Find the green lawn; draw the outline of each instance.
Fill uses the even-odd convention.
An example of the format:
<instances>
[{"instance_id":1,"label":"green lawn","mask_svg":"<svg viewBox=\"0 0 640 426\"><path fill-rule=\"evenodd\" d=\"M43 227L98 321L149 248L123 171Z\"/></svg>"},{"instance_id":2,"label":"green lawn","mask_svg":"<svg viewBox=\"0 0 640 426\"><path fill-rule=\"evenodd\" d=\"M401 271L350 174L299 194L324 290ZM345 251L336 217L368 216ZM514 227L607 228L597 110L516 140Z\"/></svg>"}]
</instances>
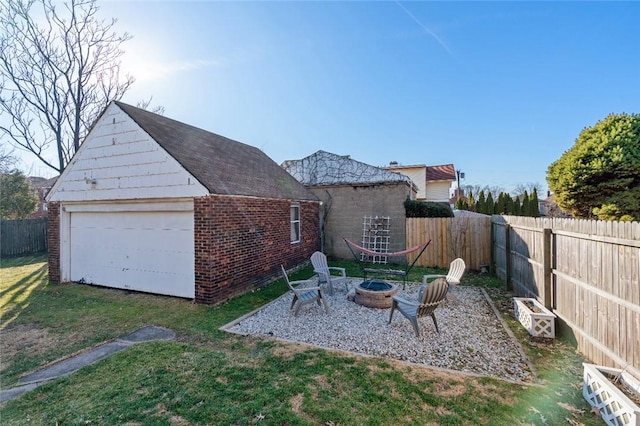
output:
<instances>
[{"instance_id":1,"label":"green lawn","mask_svg":"<svg viewBox=\"0 0 640 426\"><path fill-rule=\"evenodd\" d=\"M298 345L232 335L219 331L219 327L286 292L282 280L216 307L196 305L184 300L74 284L48 284L45 257L3 258L0 273L0 355L1 388L13 386L22 374L85 348L153 323L177 331L177 341L141 343L66 377L44 385L0 406L0 421L3 425L144 424L173 425L200 424L229 425L472 425L602 425L581 396L582 360L571 345L559 338L550 343L533 339L506 313L511 301L496 278L468 273L462 284L486 287L538 369L538 381L532 385L519 385L491 378L477 378L379 359L351 356ZM352 277L358 274L357 266L351 262L340 262ZM293 275L293 279L310 277L310 268ZM418 281L425 270L416 268L411 279Z\"/></svg>"}]
</instances>

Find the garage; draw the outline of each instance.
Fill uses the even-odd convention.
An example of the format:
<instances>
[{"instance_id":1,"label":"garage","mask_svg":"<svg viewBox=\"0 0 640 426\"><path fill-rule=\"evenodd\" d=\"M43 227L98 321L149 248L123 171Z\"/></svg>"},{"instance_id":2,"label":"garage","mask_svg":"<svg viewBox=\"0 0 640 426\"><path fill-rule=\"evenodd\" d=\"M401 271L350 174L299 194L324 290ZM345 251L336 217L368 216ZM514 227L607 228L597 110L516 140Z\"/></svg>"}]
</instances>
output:
<instances>
[{"instance_id":1,"label":"garage","mask_svg":"<svg viewBox=\"0 0 640 426\"><path fill-rule=\"evenodd\" d=\"M49 278L52 283L70 282L193 299L194 303L216 304L265 285L280 274L278 265L292 266L304 261L319 247L319 199L261 151L254 147L121 102L112 102L104 110L46 197L48 204L47 218ZM299 232L294 242L291 237L292 220L290 214L292 205L299 208Z\"/></svg>"},{"instance_id":2,"label":"garage","mask_svg":"<svg viewBox=\"0 0 640 426\"><path fill-rule=\"evenodd\" d=\"M118 211L94 211L100 210L99 206L74 205L66 208L68 227L68 238L63 238L63 258L68 259L66 278L70 281L145 292L191 298L195 296L193 224L193 211L186 206L177 205L160 210L146 211L132 211L131 206L117 205Z\"/></svg>"}]
</instances>

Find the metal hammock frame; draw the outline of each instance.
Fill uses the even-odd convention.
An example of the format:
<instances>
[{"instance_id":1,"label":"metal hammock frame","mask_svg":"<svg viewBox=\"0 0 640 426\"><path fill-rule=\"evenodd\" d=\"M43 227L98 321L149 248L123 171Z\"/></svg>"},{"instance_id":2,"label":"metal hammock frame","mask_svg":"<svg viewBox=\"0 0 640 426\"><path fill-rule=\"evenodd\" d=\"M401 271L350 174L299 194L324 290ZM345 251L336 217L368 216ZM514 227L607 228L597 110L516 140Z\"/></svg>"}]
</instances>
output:
<instances>
[{"instance_id":1,"label":"metal hammock frame","mask_svg":"<svg viewBox=\"0 0 640 426\"><path fill-rule=\"evenodd\" d=\"M422 254L430 244L431 240L416 246L412 248L397 252L385 253L378 252L364 248L349 240L343 237L343 239L360 267L362 271L364 281L367 281L367 273L372 274L399 276L403 276L403 289L405 288L409 272L413 267ZM366 268L364 263L354 250L370 255L377 256L400 257L420 250L419 253L411 264L407 263L405 270L391 269Z\"/></svg>"}]
</instances>

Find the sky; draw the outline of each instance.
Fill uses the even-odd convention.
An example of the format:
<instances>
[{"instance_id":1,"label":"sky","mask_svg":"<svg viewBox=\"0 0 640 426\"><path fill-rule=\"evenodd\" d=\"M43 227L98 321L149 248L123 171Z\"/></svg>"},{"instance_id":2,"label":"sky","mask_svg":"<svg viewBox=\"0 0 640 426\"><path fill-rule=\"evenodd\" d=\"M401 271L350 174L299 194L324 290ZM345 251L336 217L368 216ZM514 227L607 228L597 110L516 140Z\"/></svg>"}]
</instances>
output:
<instances>
[{"instance_id":1,"label":"sky","mask_svg":"<svg viewBox=\"0 0 640 426\"><path fill-rule=\"evenodd\" d=\"M299 159L323 150L381 167L395 161L402 165L435 165L452 163L466 176L461 185L497 186L510 193L518 184L538 183L546 193L546 168L574 144L580 132L612 113L640 113L640 2L550 2L322 1L219 1L99 1L101 17L119 19L114 29L134 36L123 47L122 67L137 79L122 100L131 104L152 97L152 104L165 107L163 115L259 148L280 165L284 160Z\"/></svg>"}]
</instances>

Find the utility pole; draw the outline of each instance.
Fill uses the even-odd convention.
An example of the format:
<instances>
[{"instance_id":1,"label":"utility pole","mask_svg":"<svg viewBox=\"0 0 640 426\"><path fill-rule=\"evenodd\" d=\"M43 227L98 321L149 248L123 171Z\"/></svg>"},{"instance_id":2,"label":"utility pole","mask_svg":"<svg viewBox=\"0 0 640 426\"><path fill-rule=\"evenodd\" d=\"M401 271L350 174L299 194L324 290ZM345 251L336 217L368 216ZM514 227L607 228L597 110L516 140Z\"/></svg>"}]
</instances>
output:
<instances>
[{"instance_id":1,"label":"utility pole","mask_svg":"<svg viewBox=\"0 0 640 426\"><path fill-rule=\"evenodd\" d=\"M456 202L460 200L460 180L461 178L464 179L466 174L459 169L457 171L456 169L457 181L457 187L456 194L457 192Z\"/></svg>"}]
</instances>

